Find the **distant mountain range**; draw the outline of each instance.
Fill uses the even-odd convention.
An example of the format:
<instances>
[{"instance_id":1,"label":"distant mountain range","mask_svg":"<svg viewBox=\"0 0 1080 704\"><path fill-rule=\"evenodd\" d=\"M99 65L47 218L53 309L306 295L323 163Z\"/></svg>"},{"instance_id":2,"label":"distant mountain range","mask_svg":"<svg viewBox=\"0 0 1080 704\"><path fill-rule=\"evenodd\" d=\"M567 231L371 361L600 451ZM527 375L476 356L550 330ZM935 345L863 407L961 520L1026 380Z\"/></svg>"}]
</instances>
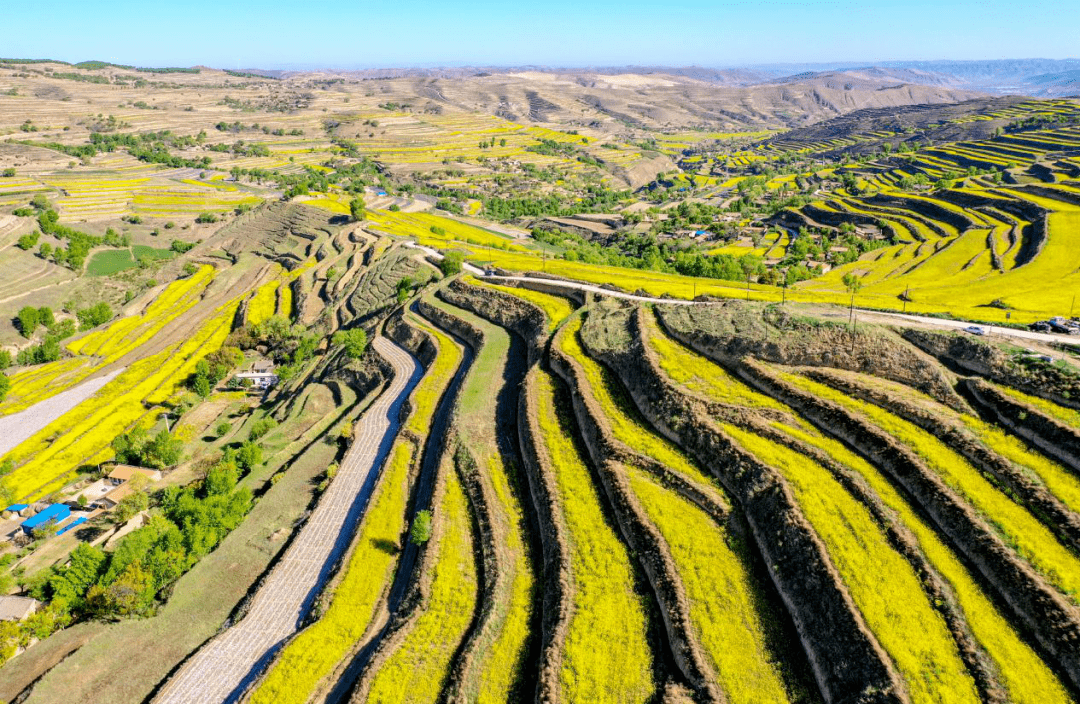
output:
<instances>
[{"instance_id":1,"label":"distant mountain range","mask_svg":"<svg viewBox=\"0 0 1080 704\"><path fill-rule=\"evenodd\" d=\"M1004 59L971 61L904 61L758 65L730 68L650 66L623 66L564 68L540 66L494 67L449 67L345 70L325 69L306 71L268 71L249 69L253 73L281 77L321 73L380 79L418 77L451 79L504 74L539 73L582 75L662 74L731 87L820 82L832 86L869 82L922 85L974 92L1002 95L1013 94L1040 97L1080 96L1080 59Z\"/></svg>"}]
</instances>

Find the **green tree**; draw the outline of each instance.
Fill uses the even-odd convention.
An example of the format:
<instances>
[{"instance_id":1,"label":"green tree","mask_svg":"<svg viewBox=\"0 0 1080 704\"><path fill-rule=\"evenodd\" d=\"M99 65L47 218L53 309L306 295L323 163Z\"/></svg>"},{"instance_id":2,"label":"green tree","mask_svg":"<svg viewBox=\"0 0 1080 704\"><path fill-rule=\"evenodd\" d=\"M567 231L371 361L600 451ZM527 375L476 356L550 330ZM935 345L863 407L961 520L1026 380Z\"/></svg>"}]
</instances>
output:
<instances>
[{"instance_id":1,"label":"green tree","mask_svg":"<svg viewBox=\"0 0 1080 704\"><path fill-rule=\"evenodd\" d=\"M107 557L101 549L81 542L71 554L68 564L61 567L50 577L49 583L54 603L61 600L69 609L75 609L80 606L88 590L98 579Z\"/></svg>"},{"instance_id":2,"label":"green tree","mask_svg":"<svg viewBox=\"0 0 1080 704\"><path fill-rule=\"evenodd\" d=\"M429 541L432 535L433 527L432 513L428 510L422 510L417 513L410 529L410 542L419 546L424 544Z\"/></svg>"},{"instance_id":3,"label":"green tree","mask_svg":"<svg viewBox=\"0 0 1080 704\"><path fill-rule=\"evenodd\" d=\"M410 297L414 283L411 277L406 276L399 280L396 286L398 303L403 303Z\"/></svg>"},{"instance_id":4,"label":"green tree","mask_svg":"<svg viewBox=\"0 0 1080 704\"><path fill-rule=\"evenodd\" d=\"M120 616L131 616L146 613L152 604L155 588L154 580L152 574L145 570L139 562L133 562L127 566L117 579L104 590L103 599L104 613Z\"/></svg>"},{"instance_id":5,"label":"green tree","mask_svg":"<svg viewBox=\"0 0 1080 704\"><path fill-rule=\"evenodd\" d=\"M30 338L33 334L39 323L39 316L38 309L31 306L26 306L19 310L17 317L18 326L21 334L26 338Z\"/></svg>"},{"instance_id":6,"label":"green tree","mask_svg":"<svg viewBox=\"0 0 1080 704\"><path fill-rule=\"evenodd\" d=\"M205 375L197 374L194 378L191 387L194 392L202 398L208 398L213 390L209 380Z\"/></svg>"},{"instance_id":7,"label":"green tree","mask_svg":"<svg viewBox=\"0 0 1080 704\"><path fill-rule=\"evenodd\" d=\"M439 263L440 269L445 276L451 276L459 273L463 270L464 256L463 252L453 251L447 253Z\"/></svg>"},{"instance_id":8,"label":"green tree","mask_svg":"<svg viewBox=\"0 0 1080 704\"><path fill-rule=\"evenodd\" d=\"M6 350L0 350L0 370L6 369L12 365L13 360L10 352Z\"/></svg>"},{"instance_id":9,"label":"green tree","mask_svg":"<svg viewBox=\"0 0 1080 704\"><path fill-rule=\"evenodd\" d=\"M120 525L125 523L142 511L146 510L149 506L149 499L147 495L144 491L135 491L124 498L123 497L113 510L113 519L116 524Z\"/></svg>"},{"instance_id":10,"label":"green tree","mask_svg":"<svg viewBox=\"0 0 1080 704\"><path fill-rule=\"evenodd\" d=\"M251 441L247 441L242 444L236 454L236 461L239 466L245 470L249 471L262 462L262 451L261 446L256 443Z\"/></svg>"},{"instance_id":11,"label":"green tree","mask_svg":"<svg viewBox=\"0 0 1080 704\"><path fill-rule=\"evenodd\" d=\"M4 400L9 392L11 383L9 378L5 375L7 374L0 373L0 403Z\"/></svg>"},{"instance_id":12,"label":"green tree","mask_svg":"<svg viewBox=\"0 0 1080 704\"><path fill-rule=\"evenodd\" d=\"M234 489L239 479L239 469L235 463L230 461L223 461L213 466L207 473L204 485L206 496L226 495Z\"/></svg>"},{"instance_id":13,"label":"green tree","mask_svg":"<svg viewBox=\"0 0 1080 704\"><path fill-rule=\"evenodd\" d=\"M368 342L366 332L360 328L353 328L346 330L340 330L335 333L332 339L335 345L343 345L347 356L352 359L358 359L364 355Z\"/></svg>"},{"instance_id":14,"label":"green tree","mask_svg":"<svg viewBox=\"0 0 1080 704\"><path fill-rule=\"evenodd\" d=\"M359 197L354 197L350 203L350 214L353 221L356 222L362 221L365 217L366 213L365 206L363 199Z\"/></svg>"}]
</instances>

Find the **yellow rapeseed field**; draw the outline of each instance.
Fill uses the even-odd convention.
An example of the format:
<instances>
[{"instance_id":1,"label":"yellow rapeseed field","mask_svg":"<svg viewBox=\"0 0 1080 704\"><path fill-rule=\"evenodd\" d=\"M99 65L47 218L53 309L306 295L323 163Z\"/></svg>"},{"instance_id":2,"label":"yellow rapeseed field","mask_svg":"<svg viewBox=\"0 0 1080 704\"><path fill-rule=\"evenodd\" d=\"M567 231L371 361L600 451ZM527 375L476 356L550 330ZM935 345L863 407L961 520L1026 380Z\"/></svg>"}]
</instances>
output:
<instances>
[{"instance_id":1,"label":"yellow rapeseed field","mask_svg":"<svg viewBox=\"0 0 1080 704\"><path fill-rule=\"evenodd\" d=\"M860 474L888 507L895 511L900 522L912 531L928 561L952 588L960 608L968 622L974 637L991 658L1012 701L1025 704L1072 701L1059 679L1020 636L1007 619L984 593L955 554L912 508L891 483L874 467L840 443L813 430L804 430L776 424L776 428L826 452L835 460Z\"/></svg>"},{"instance_id":2,"label":"yellow rapeseed field","mask_svg":"<svg viewBox=\"0 0 1080 704\"><path fill-rule=\"evenodd\" d=\"M573 609L568 626L562 661L561 681L563 701L606 703L643 702L652 699L655 690L644 606L635 592L634 568L623 544L603 515L597 488L571 440L572 432L566 418L556 409L553 380L549 373L536 369L534 403L542 433L540 440L547 447L556 479L556 492L569 543Z\"/></svg>"},{"instance_id":3,"label":"yellow rapeseed field","mask_svg":"<svg viewBox=\"0 0 1080 704\"><path fill-rule=\"evenodd\" d=\"M798 375L784 373L783 378L817 395L859 412L911 449L952 488L969 501L1018 553L1053 584L1075 601L1080 598L1080 560L1058 541L1050 531L1025 509L1014 502L986 479L965 459L929 433L875 405L848 397L832 388Z\"/></svg>"},{"instance_id":4,"label":"yellow rapeseed field","mask_svg":"<svg viewBox=\"0 0 1080 704\"><path fill-rule=\"evenodd\" d=\"M451 659L472 618L477 599L477 571L472 548L471 523L465 495L451 462L447 461L441 471L446 472L445 489L434 505L438 533L435 537L430 597L412 628L374 677L367 701L382 704L400 703L435 704L446 678Z\"/></svg>"}]
</instances>

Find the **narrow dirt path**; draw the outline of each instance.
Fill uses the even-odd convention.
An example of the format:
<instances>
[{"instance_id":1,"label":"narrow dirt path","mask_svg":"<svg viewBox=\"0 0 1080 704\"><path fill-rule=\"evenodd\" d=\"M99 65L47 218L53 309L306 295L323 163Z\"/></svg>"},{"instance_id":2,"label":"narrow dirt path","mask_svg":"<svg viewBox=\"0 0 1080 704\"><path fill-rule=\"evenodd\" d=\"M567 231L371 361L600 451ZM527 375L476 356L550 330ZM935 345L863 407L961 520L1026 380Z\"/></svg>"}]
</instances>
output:
<instances>
[{"instance_id":1,"label":"narrow dirt path","mask_svg":"<svg viewBox=\"0 0 1080 704\"><path fill-rule=\"evenodd\" d=\"M256 594L249 610L242 620L211 641L192 657L162 689L154 701L164 704L206 704L236 701L267 664L283 641L296 631L335 563L350 542L352 532L365 510L381 466L397 433L400 408L422 376L422 367L409 353L383 337L377 337L373 343L377 351L391 363L396 374L390 385L358 421L353 444L343 461L337 475L307 522Z\"/></svg>"}]
</instances>

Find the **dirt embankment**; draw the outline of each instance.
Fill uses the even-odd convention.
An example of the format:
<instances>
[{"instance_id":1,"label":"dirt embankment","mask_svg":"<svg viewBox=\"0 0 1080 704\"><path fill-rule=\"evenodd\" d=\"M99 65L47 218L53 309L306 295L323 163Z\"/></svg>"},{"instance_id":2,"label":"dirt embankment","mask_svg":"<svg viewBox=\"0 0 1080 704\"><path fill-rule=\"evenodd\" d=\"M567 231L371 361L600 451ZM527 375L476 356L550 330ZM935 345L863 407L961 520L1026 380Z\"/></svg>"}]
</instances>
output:
<instances>
[{"instance_id":1,"label":"dirt embankment","mask_svg":"<svg viewBox=\"0 0 1080 704\"><path fill-rule=\"evenodd\" d=\"M987 412L1000 423L1062 463L1080 475L1080 432L1046 414L1033 406L1018 401L981 379L965 379L962 383L964 388L980 408Z\"/></svg>"},{"instance_id":2,"label":"dirt embankment","mask_svg":"<svg viewBox=\"0 0 1080 704\"><path fill-rule=\"evenodd\" d=\"M1016 267L1026 264L1033 260L1044 247L1047 237L1047 210L1034 203L1017 198L991 198L968 192L947 189L939 192L936 196L942 200L970 209L985 208L992 208L1005 212L1029 223L1031 223L1020 230L1021 243L1016 258Z\"/></svg>"},{"instance_id":3,"label":"dirt embankment","mask_svg":"<svg viewBox=\"0 0 1080 704\"><path fill-rule=\"evenodd\" d=\"M906 198L887 195L879 193L866 199L871 204L908 210L915 212L934 220L947 223L961 232L976 226L974 222L966 216L928 201L917 198Z\"/></svg>"},{"instance_id":4,"label":"dirt embankment","mask_svg":"<svg viewBox=\"0 0 1080 704\"><path fill-rule=\"evenodd\" d=\"M698 692L703 701L723 702L724 698L714 681L715 675L707 664L707 659L693 635L689 603L669 549L658 530L649 520L628 485L626 473L617 456L626 454L617 452L602 412L577 361L562 353L557 344L553 344L550 353L551 366L573 391L571 396L574 413L586 447L611 506L619 529L646 576L659 606L670 654L677 667ZM564 328L561 334L567 334L568 329Z\"/></svg>"},{"instance_id":5,"label":"dirt embankment","mask_svg":"<svg viewBox=\"0 0 1080 704\"><path fill-rule=\"evenodd\" d=\"M438 353L438 348L426 333L404 322L404 309L398 309L386 321L384 329L388 337L415 356L426 369L430 367Z\"/></svg>"},{"instance_id":6,"label":"dirt embankment","mask_svg":"<svg viewBox=\"0 0 1080 704\"><path fill-rule=\"evenodd\" d=\"M1080 377L1070 375L1053 366L1042 364L1025 365L1015 361L1006 352L990 343L963 333L934 331L917 328L907 328L902 333L903 338L956 370L985 377L995 382L1007 385L1031 395L1040 397L1070 408L1080 410Z\"/></svg>"},{"instance_id":7,"label":"dirt embankment","mask_svg":"<svg viewBox=\"0 0 1080 704\"><path fill-rule=\"evenodd\" d=\"M455 432L453 443L452 460L468 500L473 531L473 551L479 585L478 603L471 622L450 664L448 678L443 689L443 696L447 702L465 701L467 697L463 691L464 679L478 653L479 638L496 604L496 591L503 571L500 567L491 507L498 497L489 495L489 487L482 479L475 459ZM486 339L482 330L421 298L416 303L417 311L435 325L464 341L472 348L475 357L483 346ZM452 424L457 424L457 407L455 403Z\"/></svg>"},{"instance_id":8,"label":"dirt embankment","mask_svg":"<svg viewBox=\"0 0 1080 704\"><path fill-rule=\"evenodd\" d=\"M907 420L935 436L974 465L994 483L1005 487L1041 521L1065 543L1080 552L1080 516L1070 510L1041 483L979 441L974 435L960 424L922 405L881 389L872 388L855 380L834 372L823 370L807 370L806 376L842 391L847 395L873 403Z\"/></svg>"},{"instance_id":9,"label":"dirt embankment","mask_svg":"<svg viewBox=\"0 0 1080 704\"><path fill-rule=\"evenodd\" d=\"M533 272L530 272L525 275L530 280L513 282L519 287L532 290L569 299L578 306L584 305L586 301L586 293L577 288L546 282L541 278L530 276Z\"/></svg>"},{"instance_id":10,"label":"dirt embankment","mask_svg":"<svg viewBox=\"0 0 1080 704\"><path fill-rule=\"evenodd\" d=\"M546 342L546 316L541 309L517 297L497 290L469 285L459 280L455 280L438 291L439 297L451 304L472 312L481 317L518 334L525 342L528 349L530 365L540 358Z\"/></svg>"},{"instance_id":11,"label":"dirt embankment","mask_svg":"<svg viewBox=\"0 0 1080 704\"><path fill-rule=\"evenodd\" d=\"M537 369L533 367L525 378L519 398L518 426L522 458L530 494L539 525L542 556L542 629L540 647L540 666L537 678L536 702L558 702L559 698L563 643L566 637L572 605L569 549L556 495L556 480L553 474L551 460L542 441L542 431L539 425L535 390Z\"/></svg>"},{"instance_id":12,"label":"dirt embankment","mask_svg":"<svg viewBox=\"0 0 1080 704\"><path fill-rule=\"evenodd\" d=\"M640 309L618 315L590 316L581 336L588 352L608 365L620 378L639 410L653 426L679 445L716 476L736 500L746 516L755 547L770 568L769 575L791 615L821 691L828 702L898 703L908 699L890 660L862 620L819 538L813 531L780 473L746 452L714 425L701 403L680 393L664 376L650 347L644 342Z\"/></svg>"},{"instance_id":13,"label":"dirt embankment","mask_svg":"<svg viewBox=\"0 0 1080 704\"><path fill-rule=\"evenodd\" d=\"M350 360L341 349L335 353L331 353L313 376L321 383L327 383L335 381L344 382L354 389L359 399L365 397L381 384L388 382L393 378L394 372L393 368L381 355L375 354L373 350L367 353L359 360ZM287 412L291 413L291 406Z\"/></svg>"},{"instance_id":14,"label":"dirt embankment","mask_svg":"<svg viewBox=\"0 0 1080 704\"><path fill-rule=\"evenodd\" d=\"M1080 685L1080 612L1009 548L982 520L969 505L961 500L908 448L861 417L834 403L797 388L750 359L739 367L740 376L757 389L789 405L819 428L843 441L876 465L923 509L925 514L982 575L1023 626L1055 660L1074 686Z\"/></svg>"},{"instance_id":15,"label":"dirt embankment","mask_svg":"<svg viewBox=\"0 0 1080 704\"><path fill-rule=\"evenodd\" d=\"M828 470L846 490L867 508L893 548L907 560L917 574L922 587L943 617L958 648L959 653L975 682L985 704L1003 704L1008 701L1007 692L998 679L996 668L983 648L979 645L951 586L929 562L913 533L897 519L896 513L886 505L860 474L838 462L826 452L777 430L775 426L745 412L739 421L742 427L802 454Z\"/></svg>"},{"instance_id":16,"label":"dirt embankment","mask_svg":"<svg viewBox=\"0 0 1080 704\"><path fill-rule=\"evenodd\" d=\"M474 352L478 352L484 343L484 336L481 330L464 320L455 316L440 308L420 298L416 303L416 310L425 318L444 330L459 338L473 348Z\"/></svg>"},{"instance_id":17,"label":"dirt embankment","mask_svg":"<svg viewBox=\"0 0 1080 704\"><path fill-rule=\"evenodd\" d=\"M846 326L772 312L762 306L735 301L727 301L711 306L656 306L657 316L667 333L686 346L721 364L732 364L746 356L792 366L830 367L857 372L870 373L914 387L956 410L966 410L966 404L953 389L951 383L933 359L904 342L891 330L875 326L864 326L855 333L855 340Z\"/></svg>"}]
</instances>

